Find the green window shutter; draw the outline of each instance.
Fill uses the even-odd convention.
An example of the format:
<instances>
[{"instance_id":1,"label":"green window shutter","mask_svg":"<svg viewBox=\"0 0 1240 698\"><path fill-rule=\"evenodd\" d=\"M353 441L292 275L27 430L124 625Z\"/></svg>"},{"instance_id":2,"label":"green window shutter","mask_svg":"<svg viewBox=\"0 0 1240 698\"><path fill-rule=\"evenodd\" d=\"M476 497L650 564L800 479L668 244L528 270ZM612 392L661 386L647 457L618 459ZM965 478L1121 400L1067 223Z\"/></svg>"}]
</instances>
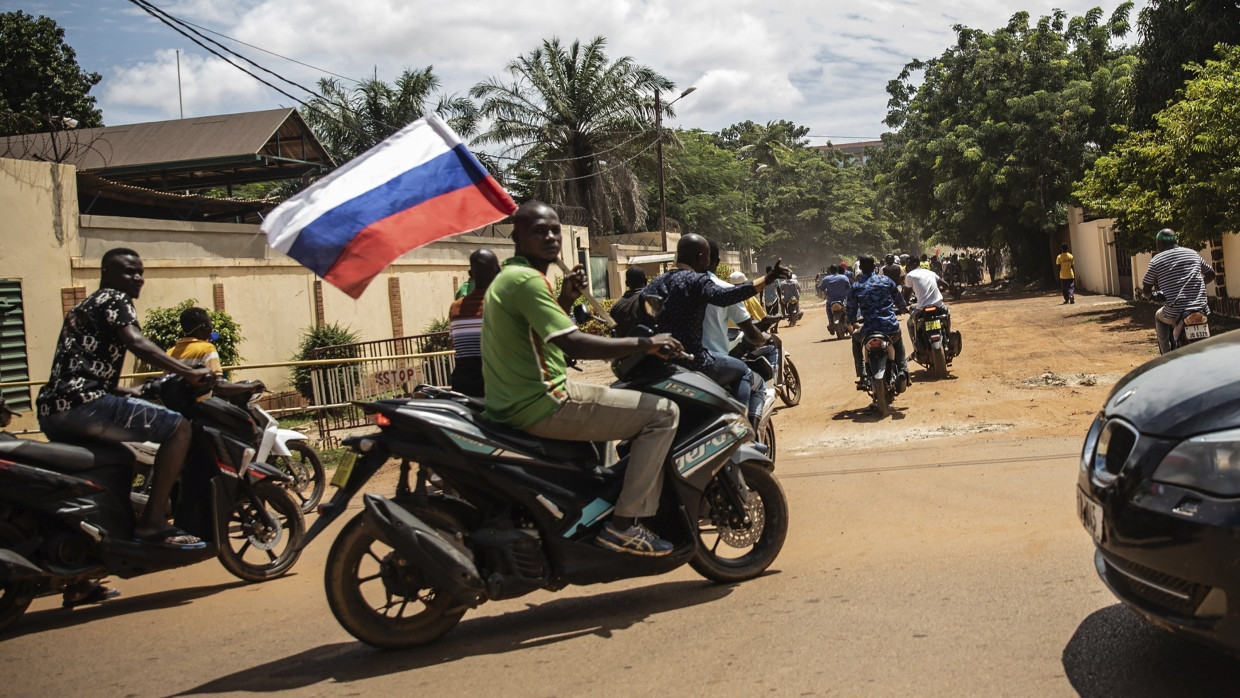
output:
<instances>
[{"instance_id":1,"label":"green window shutter","mask_svg":"<svg viewBox=\"0 0 1240 698\"><path fill-rule=\"evenodd\" d=\"M21 283L18 279L0 279L0 383L29 381L29 376ZM0 390L10 409L21 412L32 409L29 387L7 387Z\"/></svg>"}]
</instances>

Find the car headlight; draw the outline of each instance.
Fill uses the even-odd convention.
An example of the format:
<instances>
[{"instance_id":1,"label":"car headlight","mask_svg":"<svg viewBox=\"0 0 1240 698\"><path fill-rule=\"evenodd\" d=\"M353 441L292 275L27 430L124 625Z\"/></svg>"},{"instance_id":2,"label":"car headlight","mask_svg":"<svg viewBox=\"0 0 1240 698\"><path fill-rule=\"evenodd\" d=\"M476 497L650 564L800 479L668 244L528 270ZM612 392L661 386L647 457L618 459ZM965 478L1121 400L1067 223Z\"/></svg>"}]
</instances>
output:
<instances>
[{"instance_id":1,"label":"car headlight","mask_svg":"<svg viewBox=\"0 0 1240 698\"><path fill-rule=\"evenodd\" d=\"M1240 429L1232 429L1195 437L1181 442L1166 455L1154 472L1153 479L1162 483L1180 485L1213 494L1227 496L1240 495Z\"/></svg>"}]
</instances>

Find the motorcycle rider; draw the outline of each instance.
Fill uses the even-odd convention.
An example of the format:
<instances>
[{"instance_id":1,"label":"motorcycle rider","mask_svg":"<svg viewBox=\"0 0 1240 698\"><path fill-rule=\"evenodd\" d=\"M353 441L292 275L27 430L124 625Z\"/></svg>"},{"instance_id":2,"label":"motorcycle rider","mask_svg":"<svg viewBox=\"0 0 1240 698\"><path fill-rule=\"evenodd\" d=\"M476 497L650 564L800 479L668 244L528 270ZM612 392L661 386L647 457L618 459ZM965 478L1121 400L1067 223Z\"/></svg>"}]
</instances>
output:
<instances>
[{"instance_id":1,"label":"motorcycle rider","mask_svg":"<svg viewBox=\"0 0 1240 698\"><path fill-rule=\"evenodd\" d=\"M863 255L859 258L861 275L850 289L846 305L848 322L855 323L860 315L864 321L860 330L853 335L853 353L858 389L865 390L866 380L863 374L862 342L869 333L881 333L888 336L894 347L899 376L908 381L907 359L904 349L901 329L896 318L897 310L903 311L907 309L907 304L896 285L885 275L875 273L875 261L872 256Z\"/></svg>"},{"instance_id":2,"label":"motorcycle rider","mask_svg":"<svg viewBox=\"0 0 1240 698\"><path fill-rule=\"evenodd\" d=\"M818 288L825 292L829 334L834 333L836 320L831 310L833 303L839 303L846 304L851 284L849 279L838 266L832 265L828 269L828 274L819 283Z\"/></svg>"},{"instance_id":3,"label":"motorcycle rider","mask_svg":"<svg viewBox=\"0 0 1240 698\"><path fill-rule=\"evenodd\" d=\"M751 420L761 412L762 396L752 394L750 371L743 361L724 354L717 356L702 346L702 332L705 313L708 305L728 306L755 295L768 285L790 275L790 271L777 262L770 272L762 278L733 288L723 288L715 284L705 273L709 268L710 248L708 241L700 235L688 234L681 237L677 245L677 266L652 280L643 292L643 299L652 295L662 298L664 305L658 317L651 320L659 331L670 332L678 338L694 359L677 359L673 361L691 370L702 372L719 384L728 388L747 409Z\"/></svg>"},{"instance_id":4,"label":"motorcycle rider","mask_svg":"<svg viewBox=\"0 0 1240 698\"><path fill-rule=\"evenodd\" d=\"M483 375L487 386L484 417L542 438L589 441L632 440L629 463L613 514L596 540L599 545L615 551L648 556L669 555L673 546L650 531L638 519L656 514L662 489L664 463L678 423L679 411L674 402L651 394L567 381L565 354L581 359L607 360L643 352L666 357L683 346L668 333L651 337L605 338L578 331L568 312L587 284L584 268L579 265L565 278L557 301L545 273L561 252L561 225L557 213L545 203L533 200L520 206L513 216L515 256L508 259L486 293L482 332Z\"/></svg>"},{"instance_id":5,"label":"motorcycle rider","mask_svg":"<svg viewBox=\"0 0 1240 698\"><path fill-rule=\"evenodd\" d=\"M782 345L781 341L777 335L764 332L758 329L756 323L761 322L766 316L759 299L755 296L746 299L742 304L749 317L747 322L740 324L733 323L740 329L746 340L750 345L756 347L749 353L767 358L771 365L778 370ZM733 286L741 285L749 281L743 272L735 271L729 276L729 283Z\"/></svg>"},{"instance_id":6,"label":"motorcycle rider","mask_svg":"<svg viewBox=\"0 0 1240 698\"><path fill-rule=\"evenodd\" d=\"M613 330L613 336L618 337L628 336L639 322L640 308L640 292L648 283L647 274L641 266L632 266L625 271L626 289L622 297L613 304L609 312L616 324Z\"/></svg>"},{"instance_id":7,"label":"motorcycle rider","mask_svg":"<svg viewBox=\"0 0 1240 698\"><path fill-rule=\"evenodd\" d=\"M714 356L729 356L729 346L727 329L729 322L741 328L746 335L754 345L765 348L769 337L756 329L742 301L726 306L707 305L703 318L702 346ZM749 419L756 425L760 419L762 402L765 392L765 380L746 366L747 372L745 379L749 381ZM707 275L717 287L728 289L735 286L718 278L712 270L719 267L720 251L716 241L709 240L710 257ZM772 362L772 367L778 366Z\"/></svg>"},{"instance_id":8,"label":"motorcycle rider","mask_svg":"<svg viewBox=\"0 0 1240 698\"><path fill-rule=\"evenodd\" d=\"M881 268L881 273L890 278L895 282L898 288L903 284L904 270L897 262L895 253L891 253L886 255L884 259L885 265Z\"/></svg>"},{"instance_id":9,"label":"motorcycle rider","mask_svg":"<svg viewBox=\"0 0 1240 698\"><path fill-rule=\"evenodd\" d=\"M118 386L126 350L155 367L182 376L193 385L210 385L214 377L208 368L193 368L173 358L141 334L132 299L138 298L144 282L144 266L137 252L127 248L113 248L102 257L100 288L68 312L62 327L47 383L40 390L36 401L40 428L51 441L152 441L161 444L155 458L149 502L133 531L138 542L172 549L198 549L207 545L197 537L178 529L168 521L162 504L167 501L187 454L192 435L190 426L179 413L138 398L138 389Z\"/></svg>"},{"instance_id":10,"label":"motorcycle rider","mask_svg":"<svg viewBox=\"0 0 1240 698\"><path fill-rule=\"evenodd\" d=\"M212 393L221 396L252 394L266 389L260 380L241 383L232 383L219 377L223 372L217 349L213 342L219 339L218 332L214 331L213 325L209 312L203 307L190 307L180 313L179 320L183 335L168 352L169 356L191 366L203 365L218 377L212 386Z\"/></svg>"},{"instance_id":11,"label":"motorcycle rider","mask_svg":"<svg viewBox=\"0 0 1240 698\"><path fill-rule=\"evenodd\" d=\"M1142 281L1142 293L1148 296L1155 287L1166 296L1166 303L1154 314L1157 343L1162 354L1171 350L1172 333L1176 322L1186 314L1196 311L1209 315L1205 285L1215 280L1215 272L1195 251L1177 244L1178 236L1173 230L1166 228L1158 232L1155 238L1158 251L1151 260Z\"/></svg>"},{"instance_id":12,"label":"motorcycle rider","mask_svg":"<svg viewBox=\"0 0 1240 698\"><path fill-rule=\"evenodd\" d=\"M911 259L906 263L907 267L904 280L904 294L906 299L914 301L907 322L908 331L915 350L919 346L917 342L916 321L922 310L929 306L936 306L943 311L943 331L945 336L950 336L950 313L943 297L943 292L950 290L944 280L932 271L920 267L916 260Z\"/></svg>"},{"instance_id":13,"label":"motorcycle rider","mask_svg":"<svg viewBox=\"0 0 1240 698\"><path fill-rule=\"evenodd\" d=\"M781 304L787 315L798 315L794 318L790 318L790 321L799 319L799 308L800 290L796 275L792 274L791 276L778 284L779 294L781 298Z\"/></svg>"}]
</instances>

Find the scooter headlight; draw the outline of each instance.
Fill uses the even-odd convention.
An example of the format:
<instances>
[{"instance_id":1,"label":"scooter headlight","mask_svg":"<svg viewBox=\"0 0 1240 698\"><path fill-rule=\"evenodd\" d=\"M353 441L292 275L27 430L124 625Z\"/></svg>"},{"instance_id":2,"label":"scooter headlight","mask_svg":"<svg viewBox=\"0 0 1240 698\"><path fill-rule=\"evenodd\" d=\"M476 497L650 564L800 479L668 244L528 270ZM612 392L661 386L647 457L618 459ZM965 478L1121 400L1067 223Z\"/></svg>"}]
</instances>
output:
<instances>
[{"instance_id":1,"label":"scooter headlight","mask_svg":"<svg viewBox=\"0 0 1240 698\"><path fill-rule=\"evenodd\" d=\"M1153 474L1152 479L1159 482L1187 487L1220 496L1240 496L1240 429L1230 429L1187 439L1176 446L1165 456Z\"/></svg>"}]
</instances>

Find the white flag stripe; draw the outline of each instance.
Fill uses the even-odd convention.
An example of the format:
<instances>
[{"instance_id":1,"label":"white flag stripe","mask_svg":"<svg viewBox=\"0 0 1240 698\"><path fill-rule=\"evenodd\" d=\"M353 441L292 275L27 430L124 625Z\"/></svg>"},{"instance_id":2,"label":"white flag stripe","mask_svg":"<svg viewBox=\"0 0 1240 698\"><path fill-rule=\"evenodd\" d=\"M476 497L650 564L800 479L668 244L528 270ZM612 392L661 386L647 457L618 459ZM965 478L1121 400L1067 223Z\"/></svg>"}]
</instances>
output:
<instances>
[{"instance_id":1,"label":"white flag stripe","mask_svg":"<svg viewBox=\"0 0 1240 698\"><path fill-rule=\"evenodd\" d=\"M302 229L330 210L393 179L402 174L449 151L462 141L437 115L431 114L410 124L365 153L342 166L277 207L263 222L261 228L268 236L270 246L286 253L291 249Z\"/></svg>"}]
</instances>

